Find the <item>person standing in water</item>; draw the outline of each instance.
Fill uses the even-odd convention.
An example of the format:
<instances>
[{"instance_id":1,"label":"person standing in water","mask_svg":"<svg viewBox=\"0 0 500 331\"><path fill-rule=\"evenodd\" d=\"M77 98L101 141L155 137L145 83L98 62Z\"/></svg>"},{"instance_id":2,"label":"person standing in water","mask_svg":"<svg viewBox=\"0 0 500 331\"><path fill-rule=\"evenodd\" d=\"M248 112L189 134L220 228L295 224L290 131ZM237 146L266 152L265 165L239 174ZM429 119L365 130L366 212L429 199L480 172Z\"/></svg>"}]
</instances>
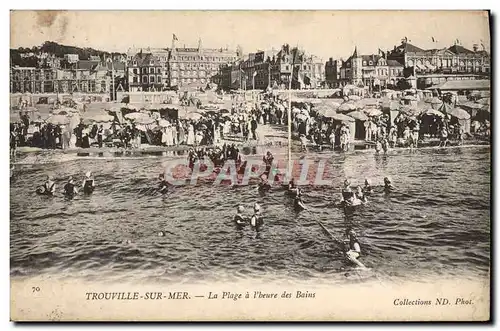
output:
<instances>
[{"instance_id":1,"label":"person standing in water","mask_svg":"<svg viewBox=\"0 0 500 331\"><path fill-rule=\"evenodd\" d=\"M270 184L268 181L268 178L264 173L261 177L261 181L259 182L258 187L259 192L265 192L270 190L271 189L271 185Z\"/></svg>"},{"instance_id":2,"label":"person standing in water","mask_svg":"<svg viewBox=\"0 0 500 331\"><path fill-rule=\"evenodd\" d=\"M68 180L68 181L64 187L64 193L66 197L71 198L72 198L78 193L72 177L70 176Z\"/></svg>"},{"instance_id":3,"label":"person standing in water","mask_svg":"<svg viewBox=\"0 0 500 331\"><path fill-rule=\"evenodd\" d=\"M384 180L384 191L385 193L389 193L395 190L394 186L392 185L391 180L387 177L385 177Z\"/></svg>"},{"instance_id":4,"label":"person standing in water","mask_svg":"<svg viewBox=\"0 0 500 331\"><path fill-rule=\"evenodd\" d=\"M297 212L298 211L306 210L307 208L302 200L302 193L299 187L298 189L297 187L296 192L297 192L295 197L294 200L294 208Z\"/></svg>"},{"instance_id":5,"label":"person standing in water","mask_svg":"<svg viewBox=\"0 0 500 331\"><path fill-rule=\"evenodd\" d=\"M362 187L360 186L358 186L355 194L356 198L360 200L362 203L366 203L368 202L366 196L363 191Z\"/></svg>"},{"instance_id":6,"label":"person standing in water","mask_svg":"<svg viewBox=\"0 0 500 331\"><path fill-rule=\"evenodd\" d=\"M47 175L46 181L42 186L37 189L37 193L40 194L51 196L53 196L55 192L56 186L56 185L51 175Z\"/></svg>"},{"instance_id":7,"label":"person standing in water","mask_svg":"<svg viewBox=\"0 0 500 331\"><path fill-rule=\"evenodd\" d=\"M237 213L233 218L233 222L238 226L236 227L240 228L246 225L248 221L247 216L246 218L243 214L244 211L244 207L240 205L240 206L237 207Z\"/></svg>"},{"instance_id":8,"label":"person standing in water","mask_svg":"<svg viewBox=\"0 0 500 331\"><path fill-rule=\"evenodd\" d=\"M266 170L265 173L268 174L270 173L270 171L272 164L274 160L274 158L273 154L269 151L268 150L265 156L263 156L263 162L264 162L266 166Z\"/></svg>"},{"instance_id":9,"label":"person standing in water","mask_svg":"<svg viewBox=\"0 0 500 331\"><path fill-rule=\"evenodd\" d=\"M165 178L165 176L162 172L162 174L160 174L158 180L159 178L159 184L158 191L160 194L164 194L168 192L168 183Z\"/></svg>"},{"instance_id":10,"label":"person standing in water","mask_svg":"<svg viewBox=\"0 0 500 331\"><path fill-rule=\"evenodd\" d=\"M344 182L344 186L342 190L342 197L344 202L348 203L352 203L354 199L354 194L350 186L350 181L346 179Z\"/></svg>"},{"instance_id":11,"label":"person standing in water","mask_svg":"<svg viewBox=\"0 0 500 331\"><path fill-rule=\"evenodd\" d=\"M346 256L351 260L356 260L360 257L361 253L361 250L359 242L355 231L351 229L347 231L346 236L347 234L347 240L345 241L346 247Z\"/></svg>"},{"instance_id":12,"label":"person standing in water","mask_svg":"<svg viewBox=\"0 0 500 331\"><path fill-rule=\"evenodd\" d=\"M369 179L365 179L364 186L362 190L362 191L364 195L368 195L374 192L373 191L373 190L368 180Z\"/></svg>"},{"instance_id":13,"label":"person standing in water","mask_svg":"<svg viewBox=\"0 0 500 331\"><path fill-rule=\"evenodd\" d=\"M89 170L86 174L86 176L83 181L82 188L83 186L83 192L86 194L92 194L95 188L95 181L90 171Z\"/></svg>"},{"instance_id":14,"label":"person standing in water","mask_svg":"<svg viewBox=\"0 0 500 331\"><path fill-rule=\"evenodd\" d=\"M253 229L257 232L259 232L264 222L263 221L262 212L261 214L260 205L257 203L255 203L254 206L254 213L250 220L250 223Z\"/></svg>"}]
</instances>

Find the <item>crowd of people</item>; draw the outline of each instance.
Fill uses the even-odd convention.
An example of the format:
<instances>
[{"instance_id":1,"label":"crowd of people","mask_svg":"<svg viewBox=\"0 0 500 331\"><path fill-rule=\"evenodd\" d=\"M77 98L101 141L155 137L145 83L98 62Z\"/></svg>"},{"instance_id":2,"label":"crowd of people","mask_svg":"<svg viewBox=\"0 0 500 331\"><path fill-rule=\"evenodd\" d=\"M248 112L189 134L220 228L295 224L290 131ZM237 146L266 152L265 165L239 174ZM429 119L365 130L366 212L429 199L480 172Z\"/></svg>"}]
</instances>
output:
<instances>
[{"instance_id":1,"label":"crowd of people","mask_svg":"<svg viewBox=\"0 0 500 331\"><path fill-rule=\"evenodd\" d=\"M159 112L152 111L142 114L155 120L146 124L124 117L113 116L113 120L107 123L101 123L83 119L78 111L65 123L53 123L31 118L27 111L20 110L19 120L10 124L10 141L11 153L15 155L18 146L27 146L48 149L98 148L107 147L140 148L145 143L151 146L183 146L194 147L219 145L230 142L244 143L251 141L262 141L258 129L260 125L288 125L288 97L281 97L268 90L261 93L250 101L238 94L233 95L231 109L199 111L196 116L185 118L171 114L161 117ZM451 140L462 144L467 135L463 124L446 114L444 117L423 115L409 116L403 112L391 121L388 113L380 113L375 116L369 116L364 120L361 130L359 125L352 125L352 121L344 121L321 115L313 103L292 102L291 121L292 130L302 143L302 148L306 150L311 145L320 148L329 147L335 150L347 151L352 148L354 131L364 130L361 139L358 131L355 136L374 146L377 153L396 147L418 147L425 137L440 139L440 146L446 146ZM473 132L489 137L490 132L489 121L475 121L471 125ZM199 102L195 105L200 108Z\"/></svg>"},{"instance_id":2,"label":"crowd of people","mask_svg":"<svg viewBox=\"0 0 500 331\"><path fill-rule=\"evenodd\" d=\"M11 123L10 130L10 141L11 151L15 152L16 148L26 146L47 149L64 149L112 146L130 148L140 148L142 144L147 143L154 146L207 146L219 144L225 140L236 139L243 142L259 139L257 129L261 123L281 123L282 115L277 116L268 109L257 108L246 102L238 101L233 104L230 110L218 111L199 111L195 117L187 119L168 115L161 118L158 112L145 112L145 116L154 119L146 124L121 116L120 122L117 115L112 121L103 124L82 118L78 112L69 117L67 123L53 123L31 118L28 112L20 112L19 120Z\"/></svg>"},{"instance_id":3,"label":"crowd of people","mask_svg":"<svg viewBox=\"0 0 500 331\"><path fill-rule=\"evenodd\" d=\"M297 110L292 113L292 128L301 141L303 149L307 150L308 145L316 146L320 149L326 146L343 151L349 150L354 136L352 129L362 130L362 134L357 134L358 138L366 143L373 144L377 153L383 150L387 152L388 148L403 147L416 148L423 140L439 138L441 147L445 147L450 140L463 144L465 137L472 135L467 133L463 122L447 114L430 114L408 115L402 112L391 121L389 114L381 113L376 116L369 116L364 120L362 129L357 125L349 125L355 121L343 121L323 116L315 110L314 104L294 104ZM489 138L490 133L490 125L488 120L481 122L475 120L472 125L473 132Z\"/></svg>"}]
</instances>

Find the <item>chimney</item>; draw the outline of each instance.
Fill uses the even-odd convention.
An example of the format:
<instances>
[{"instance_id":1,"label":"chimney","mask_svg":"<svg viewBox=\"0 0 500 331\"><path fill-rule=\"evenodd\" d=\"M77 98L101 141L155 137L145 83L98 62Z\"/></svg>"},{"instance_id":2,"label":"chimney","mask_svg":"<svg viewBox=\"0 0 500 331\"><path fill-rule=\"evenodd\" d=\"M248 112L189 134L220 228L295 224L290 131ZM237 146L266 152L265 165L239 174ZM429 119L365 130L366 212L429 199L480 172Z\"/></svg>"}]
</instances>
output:
<instances>
[{"instance_id":1,"label":"chimney","mask_svg":"<svg viewBox=\"0 0 500 331\"><path fill-rule=\"evenodd\" d=\"M478 51L478 44L474 44L473 47L473 51L476 52Z\"/></svg>"}]
</instances>

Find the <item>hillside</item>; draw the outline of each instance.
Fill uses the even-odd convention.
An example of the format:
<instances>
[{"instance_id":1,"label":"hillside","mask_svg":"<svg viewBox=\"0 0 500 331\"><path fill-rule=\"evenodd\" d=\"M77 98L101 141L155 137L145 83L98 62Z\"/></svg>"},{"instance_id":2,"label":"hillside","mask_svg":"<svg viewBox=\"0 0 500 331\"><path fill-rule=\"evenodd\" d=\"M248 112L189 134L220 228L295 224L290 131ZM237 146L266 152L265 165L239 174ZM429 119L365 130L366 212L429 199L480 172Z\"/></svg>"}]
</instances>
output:
<instances>
[{"instance_id":1,"label":"hillside","mask_svg":"<svg viewBox=\"0 0 500 331\"><path fill-rule=\"evenodd\" d=\"M113 53L91 48L83 48L75 46L62 45L55 42L47 41L40 46L35 46L31 48L25 48L21 47L17 49L11 49L10 51L11 61L12 65L27 66L36 66L38 62L37 54L44 53L53 54L58 57L63 58L65 54L78 54L81 60L88 60L92 56L98 56L102 58L105 54L106 56L113 55L118 55L122 53L111 52ZM21 54L30 52L36 55L29 57L21 57Z\"/></svg>"}]
</instances>

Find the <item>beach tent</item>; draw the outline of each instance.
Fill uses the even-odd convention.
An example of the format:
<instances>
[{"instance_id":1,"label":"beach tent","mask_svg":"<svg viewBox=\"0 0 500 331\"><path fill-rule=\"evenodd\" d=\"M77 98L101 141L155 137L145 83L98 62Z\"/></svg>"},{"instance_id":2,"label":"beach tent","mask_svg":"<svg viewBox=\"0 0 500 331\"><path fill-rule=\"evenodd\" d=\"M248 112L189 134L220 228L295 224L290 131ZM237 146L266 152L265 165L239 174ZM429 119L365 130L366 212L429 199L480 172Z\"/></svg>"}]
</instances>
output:
<instances>
[{"instance_id":1,"label":"beach tent","mask_svg":"<svg viewBox=\"0 0 500 331\"><path fill-rule=\"evenodd\" d=\"M466 133L470 133L471 119L471 118L470 114L466 111L458 107L453 109L448 113L453 117L456 118L462 127L464 127L464 132Z\"/></svg>"},{"instance_id":2,"label":"beach tent","mask_svg":"<svg viewBox=\"0 0 500 331\"><path fill-rule=\"evenodd\" d=\"M354 128L355 128L354 137L356 139L365 140L366 138L366 131L364 123L367 119L368 121L368 116L364 113L361 111L357 110L347 114L347 116L351 117L355 119Z\"/></svg>"}]
</instances>

